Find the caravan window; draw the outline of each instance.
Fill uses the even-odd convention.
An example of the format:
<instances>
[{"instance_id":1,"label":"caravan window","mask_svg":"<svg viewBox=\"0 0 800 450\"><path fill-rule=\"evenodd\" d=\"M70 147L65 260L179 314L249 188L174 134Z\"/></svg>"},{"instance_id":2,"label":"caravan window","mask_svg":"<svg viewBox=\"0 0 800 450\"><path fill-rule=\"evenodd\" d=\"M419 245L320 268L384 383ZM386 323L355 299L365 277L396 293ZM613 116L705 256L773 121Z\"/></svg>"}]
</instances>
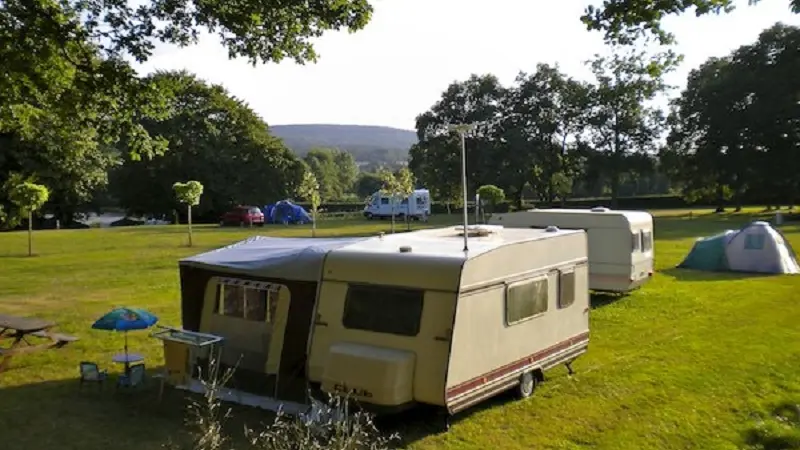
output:
<instances>
[{"instance_id":1,"label":"caravan window","mask_svg":"<svg viewBox=\"0 0 800 450\"><path fill-rule=\"evenodd\" d=\"M640 233L636 232L637 233L632 233L632 252L635 252L641 250L641 244L642 238Z\"/></svg>"},{"instance_id":2,"label":"caravan window","mask_svg":"<svg viewBox=\"0 0 800 450\"><path fill-rule=\"evenodd\" d=\"M381 197L380 202L383 205L388 205L389 203L389 198L385 197Z\"/></svg>"},{"instance_id":3,"label":"caravan window","mask_svg":"<svg viewBox=\"0 0 800 450\"><path fill-rule=\"evenodd\" d=\"M214 312L225 316L243 318L241 319L263 322L272 322L274 319L278 298L278 290L264 290L232 285L220 285L218 291L218 303L215 305Z\"/></svg>"},{"instance_id":4,"label":"caravan window","mask_svg":"<svg viewBox=\"0 0 800 450\"><path fill-rule=\"evenodd\" d=\"M646 252L652 250L653 244L652 235L652 231L641 230L642 242L642 251Z\"/></svg>"},{"instance_id":5,"label":"caravan window","mask_svg":"<svg viewBox=\"0 0 800 450\"><path fill-rule=\"evenodd\" d=\"M384 286L350 284L347 291L342 322L345 328L400 335L405 336L416 336L419 332L423 305L424 291L416 289L406 289Z\"/></svg>"},{"instance_id":6,"label":"caravan window","mask_svg":"<svg viewBox=\"0 0 800 450\"><path fill-rule=\"evenodd\" d=\"M506 291L506 321L508 326L525 320L547 311L548 307L548 278L543 277L537 279L525 281L509 285Z\"/></svg>"},{"instance_id":7,"label":"caravan window","mask_svg":"<svg viewBox=\"0 0 800 450\"><path fill-rule=\"evenodd\" d=\"M567 272L559 272L559 295L558 300L560 309L566 308L570 306L574 303L576 290L576 279L574 270Z\"/></svg>"}]
</instances>

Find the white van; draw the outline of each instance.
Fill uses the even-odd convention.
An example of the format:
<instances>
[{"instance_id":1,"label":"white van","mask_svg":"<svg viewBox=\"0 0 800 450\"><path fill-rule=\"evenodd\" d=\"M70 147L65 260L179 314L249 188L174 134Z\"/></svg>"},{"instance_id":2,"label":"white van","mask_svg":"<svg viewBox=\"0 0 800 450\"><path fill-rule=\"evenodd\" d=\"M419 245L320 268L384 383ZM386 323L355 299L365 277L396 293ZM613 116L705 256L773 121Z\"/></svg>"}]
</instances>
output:
<instances>
[{"instance_id":1,"label":"white van","mask_svg":"<svg viewBox=\"0 0 800 450\"><path fill-rule=\"evenodd\" d=\"M426 219L431 213L431 199L429 190L425 189L418 189L413 191L410 195L393 205L392 200L390 196L380 191L373 193L363 211L363 214L367 219L391 217L394 209L394 216L401 219L406 216L415 220Z\"/></svg>"},{"instance_id":2,"label":"white van","mask_svg":"<svg viewBox=\"0 0 800 450\"><path fill-rule=\"evenodd\" d=\"M632 211L612 210L601 206L590 209L537 209L500 214L493 214L488 223L507 227L526 228L544 228L551 225L566 229L585 229L588 236L590 289L597 291L624 292L632 290L647 282L653 274L654 251L653 224L652 214L642 211Z\"/></svg>"}]
</instances>

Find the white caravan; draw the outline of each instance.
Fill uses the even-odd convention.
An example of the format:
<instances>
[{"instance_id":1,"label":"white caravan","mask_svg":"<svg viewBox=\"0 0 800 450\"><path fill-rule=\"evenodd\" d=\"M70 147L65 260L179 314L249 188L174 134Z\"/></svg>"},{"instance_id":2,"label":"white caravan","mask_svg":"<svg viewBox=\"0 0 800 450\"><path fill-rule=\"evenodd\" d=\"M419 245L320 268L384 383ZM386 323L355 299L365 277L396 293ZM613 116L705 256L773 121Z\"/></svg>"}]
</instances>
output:
<instances>
[{"instance_id":1,"label":"white caravan","mask_svg":"<svg viewBox=\"0 0 800 450\"><path fill-rule=\"evenodd\" d=\"M410 195L393 205L391 196L378 191L371 195L368 202L363 211L363 214L367 219L391 217L394 208L394 214L396 218L401 218L407 215L410 218L418 220L427 218L431 213L431 199L429 190L425 189L418 189L413 191Z\"/></svg>"},{"instance_id":2,"label":"white caravan","mask_svg":"<svg viewBox=\"0 0 800 450\"><path fill-rule=\"evenodd\" d=\"M625 292L637 288L652 278L654 255L653 220L651 214L643 211L623 211L597 207L590 209L537 209L500 214L493 214L488 223L518 228L544 228L551 225L566 229L585 229L588 237L589 277L589 288L596 291Z\"/></svg>"}]
</instances>

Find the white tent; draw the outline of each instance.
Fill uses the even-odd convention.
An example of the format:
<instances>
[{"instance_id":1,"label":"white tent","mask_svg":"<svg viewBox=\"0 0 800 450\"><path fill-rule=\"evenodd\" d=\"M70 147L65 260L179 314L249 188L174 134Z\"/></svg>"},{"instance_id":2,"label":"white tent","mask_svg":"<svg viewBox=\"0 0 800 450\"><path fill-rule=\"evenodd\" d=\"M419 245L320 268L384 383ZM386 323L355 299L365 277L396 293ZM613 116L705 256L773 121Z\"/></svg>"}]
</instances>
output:
<instances>
[{"instance_id":1,"label":"white tent","mask_svg":"<svg viewBox=\"0 0 800 450\"><path fill-rule=\"evenodd\" d=\"M766 222L757 221L748 225L731 236L725 248L725 254L729 269L735 271L780 274L800 274L800 268L790 244L785 239L781 233Z\"/></svg>"}]
</instances>

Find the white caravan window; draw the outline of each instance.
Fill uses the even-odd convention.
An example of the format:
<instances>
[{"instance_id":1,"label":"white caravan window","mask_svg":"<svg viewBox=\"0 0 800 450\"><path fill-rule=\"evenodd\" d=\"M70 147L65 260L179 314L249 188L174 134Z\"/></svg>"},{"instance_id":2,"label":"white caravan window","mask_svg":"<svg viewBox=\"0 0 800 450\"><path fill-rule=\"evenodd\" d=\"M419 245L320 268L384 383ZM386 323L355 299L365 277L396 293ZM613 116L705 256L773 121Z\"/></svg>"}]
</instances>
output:
<instances>
[{"instance_id":1,"label":"white caravan window","mask_svg":"<svg viewBox=\"0 0 800 450\"><path fill-rule=\"evenodd\" d=\"M631 238L632 236L632 252L635 252L641 250L641 245L642 237L640 233L636 232L637 233L632 233Z\"/></svg>"},{"instance_id":2,"label":"white caravan window","mask_svg":"<svg viewBox=\"0 0 800 450\"><path fill-rule=\"evenodd\" d=\"M559 271L559 282L558 286L559 288L558 307L561 309L569 307L574 303L576 290L576 279L574 270L568 271Z\"/></svg>"},{"instance_id":3,"label":"white caravan window","mask_svg":"<svg viewBox=\"0 0 800 450\"><path fill-rule=\"evenodd\" d=\"M424 299L424 291L417 289L409 289L375 285L349 284L344 307L342 322L345 328L407 336L415 336L419 333Z\"/></svg>"},{"instance_id":4,"label":"white caravan window","mask_svg":"<svg viewBox=\"0 0 800 450\"><path fill-rule=\"evenodd\" d=\"M218 288L217 304L215 306L214 313L231 317L236 317L248 320L264 322L272 322L274 319L278 298L278 290L272 290L269 291L242 286L220 284Z\"/></svg>"},{"instance_id":5,"label":"white caravan window","mask_svg":"<svg viewBox=\"0 0 800 450\"><path fill-rule=\"evenodd\" d=\"M642 230L641 234L642 238L642 251L646 252L652 250L653 244L652 236L652 232L648 231Z\"/></svg>"},{"instance_id":6,"label":"white caravan window","mask_svg":"<svg viewBox=\"0 0 800 450\"><path fill-rule=\"evenodd\" d=\"M547 311L548 307L548 277L543 277L532 280L528 280L509 285L506 290L506 321L508 326L525 320Z\"/></svg>"}]
</instances>

